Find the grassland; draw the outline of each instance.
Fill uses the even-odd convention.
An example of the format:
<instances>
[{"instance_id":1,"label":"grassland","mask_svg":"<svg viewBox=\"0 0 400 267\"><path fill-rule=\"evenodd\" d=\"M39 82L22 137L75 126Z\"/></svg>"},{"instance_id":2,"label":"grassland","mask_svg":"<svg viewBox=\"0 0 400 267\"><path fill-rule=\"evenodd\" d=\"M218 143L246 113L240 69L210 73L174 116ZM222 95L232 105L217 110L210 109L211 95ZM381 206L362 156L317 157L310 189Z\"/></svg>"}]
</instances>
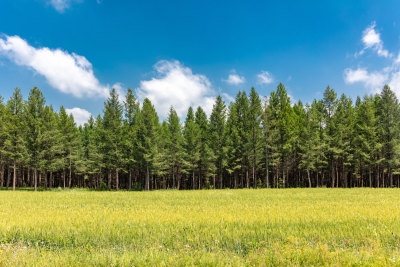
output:
<instances>
[{"instance_id":1,"label":"grassland","mask_svg":"<svg viewBox=\"0 0 400 267\"><path fill-rule=\"evenodd\" d=\"M43 266L102 266L148 265L157 266L204 265L210 266L295 265L400 265L400 189L287 189L282 190L226 190L192 191L116 192L95 192L80 190L57 192L0 191L0 266L32 265Z\"/></svg>"}]
</instances>

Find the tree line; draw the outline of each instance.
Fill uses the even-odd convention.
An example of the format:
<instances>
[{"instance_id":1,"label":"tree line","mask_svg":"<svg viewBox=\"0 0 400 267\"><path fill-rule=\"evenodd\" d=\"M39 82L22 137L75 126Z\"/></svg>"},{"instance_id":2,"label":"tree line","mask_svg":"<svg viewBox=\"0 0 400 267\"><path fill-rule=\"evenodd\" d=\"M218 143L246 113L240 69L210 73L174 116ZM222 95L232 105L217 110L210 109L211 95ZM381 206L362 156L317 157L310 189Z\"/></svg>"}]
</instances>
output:
<instances>
[{"instance_id":1,"label":"tree line","mask_svg":"<svg viewBox=\"0 0 400 267\"><path fill-rule=\"evenodd\" d=\"M219 95L216 99L210 116L199 106L196 110L189 108L183 123L172 106L167 118L161 122L154 107L148 98L139 103L132 90L128 88L124 102L120 100L116 90L111 90L109 98L105 101L103 116L92 117L82 126L77 126L72 115L68 115L63 106L56 112L51 105L46 105L42 92L36 87L31 89L27 100L23 99L20 88L16 88L6 103L0 96L0 187L23 187L46 188L59 187L63 188L82 187L105 190L203 189L208 188L248 188L323 187L400 187L400 111L398 99L392 90L386 85L380 94L368 95L355 101L343 94L339 97L329 85L324 92L322 99L314 99L311 104L292 103L282 83L267 97L261 98L253 87L248 95L245 91L239 91L234 101L227 105Z\"/></svg>"}]
</instances>

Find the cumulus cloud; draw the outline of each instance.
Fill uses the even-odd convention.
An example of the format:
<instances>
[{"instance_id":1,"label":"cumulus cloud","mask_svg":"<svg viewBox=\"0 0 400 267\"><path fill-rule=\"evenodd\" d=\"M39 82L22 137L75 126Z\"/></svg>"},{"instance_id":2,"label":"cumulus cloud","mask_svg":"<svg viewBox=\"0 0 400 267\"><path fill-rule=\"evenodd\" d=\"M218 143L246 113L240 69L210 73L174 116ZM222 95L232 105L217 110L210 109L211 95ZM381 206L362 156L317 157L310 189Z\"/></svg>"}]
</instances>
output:
<instances>
[{"instance_id":1,"label":"cumulus cloud","mask_svg":"<svg viewBox=\"0 0 400 267\"><path fill-rule=\"evenodd\" d=\"M185 66L178 61L173 61L161 60L153 66L156 72L156 77L149 80L141 81L139 88L136 89L136 93L141 101L145 98L149 98L156 108L159 115L164 118L167 116L170 106L174 107L178 115L182 118L186 113L190 105L196 108L200 106L204 109L207 114L211 113L212 107L215 101L215 92L212 88L210 82L206 76L199 74L194 74L191 69Z\"/></svg>"},{"instance_id":2,"label":"cumulus cloud","mask_svg":"<svg viewBox=\"0 0 400 267\"><path fill-rule=\"evenodd\" d=\"M242 76L237 75L239 74L232 73L234 74L230 74L226 80L224 81L230 84L235 85L243 84L245 82L245 78Z\"/></svg>"},{"instance_id":3,"label":"cumulus cloud","mask_svg":"<svg viewBox=\"0 0 400 267\"><path fill-rule=\"evenodd\" d=\"M89 119L91 115L91 113L84 109L78 108L79 107L75 107L71 109L65 109L66 113L70 115L71 113L77 125L84 125Z\"/></svg>"},{"instance_id":4,"label":"cumulus cloud","mask_svg":"<svg viewBox=\"0 0 400 267\"><path fill-rule=\"evenodd\" d=\"M350 84L354 83L359 82L363 83L365 86L374 90L378 90L383 87L383 85L387 82L388 78L388 73L384 72L385 71L379 72L369 72L365 69L362 68L358 68L354 70L349 68L347 68L344 72L344 78L346 83Z\"/></svg>"},{"instance_id":5,"label":"cumulus cloud","mask_svg":"<svg viewBox=\"0 0 400 267\"><path fill-rule=\"evenodd\" d=\"M364 45L363 51L362 49L359 54L362 55L365 51L367 49L372 49L377 52L378 55L387 58L392 56L389 52L389 51L383 48L383 42L380 37L380 33L379 33L375 30L376 24L374 21L372 24L363 31L362 37L362 41Z\"/></svg>"},{"instance_id":6,"label":"cumulus cloud","mask_svg":"<svg viewBox=\"0 0 400 267\"><path fill-rule=\"evenodd\" d=\"M365 50L371 48L375 50L379 56L383 56L391 60L386 66L381 69L375 70L367 70L365 67L349 68L344 69L344 80L347 84L360 83L366 88L370 90L373 93L379 93L385 84L388 84L400 99L400 52L397 57L393 57L393 54L383 48L383 42L381 41L380 34L375 29L376 25L374 21L368 28L364 30L362 40L364 44L364 49L358 55L362 55Z\"/></svg>"},{"instance_id":7,"label":"cumulus cloud","mask_svg":"<svg viewBox=\"0 0 400 267\"><path fill-rule=\"evenodd\" d=\"M273 78L271 74L267 71L260 71L262 72L257 75L259 83L264 84L269 84L273 82Z\"/></svg>"},{"instance_id":8,"label":"cumulus cloud","mask_svg":"<svg viewBox=\"0 0 400 267\"><path fill-rule=\"evenodd\" d=\"M85 97L100 97L104 98L108 96L110 87L107 85L102 85L95 76L93 71L92 64L83 56L78 55L74 53L71 54L60 49L51 49L46 47L40 48L33 47L24 40L18 36L6 36L3 38L0 37L0 54L5 56L16 64L21 66L25 66L30 68L39 74L45 77L48 83L54 88L64 93L71 94L76 97L80 98Z\"/></svg>"}]
</instances>

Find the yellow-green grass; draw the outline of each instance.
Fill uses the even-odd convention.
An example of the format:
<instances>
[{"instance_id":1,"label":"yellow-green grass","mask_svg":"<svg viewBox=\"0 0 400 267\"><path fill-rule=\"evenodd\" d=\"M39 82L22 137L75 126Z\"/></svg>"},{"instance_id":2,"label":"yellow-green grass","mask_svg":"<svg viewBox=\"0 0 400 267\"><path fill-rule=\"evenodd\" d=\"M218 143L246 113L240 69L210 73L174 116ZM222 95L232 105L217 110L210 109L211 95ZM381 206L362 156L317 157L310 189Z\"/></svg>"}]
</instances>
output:
<instances>
[{"instance_id":1,"label":"yellow-green grass","mask_svg":"<svg viewBox=\"0 0 400 267\"><path fill-rule=\"evenodd\" d=\"M299 265L307 266L334 265L371 265L400 265L400 189L261 189L257 190L164 191L144 192L97 192L82 190L71 190L59 192L0 191L0 266L33 266L132 266L161 266L204 265L208 266Z\"/></svg>"}]
</instances>

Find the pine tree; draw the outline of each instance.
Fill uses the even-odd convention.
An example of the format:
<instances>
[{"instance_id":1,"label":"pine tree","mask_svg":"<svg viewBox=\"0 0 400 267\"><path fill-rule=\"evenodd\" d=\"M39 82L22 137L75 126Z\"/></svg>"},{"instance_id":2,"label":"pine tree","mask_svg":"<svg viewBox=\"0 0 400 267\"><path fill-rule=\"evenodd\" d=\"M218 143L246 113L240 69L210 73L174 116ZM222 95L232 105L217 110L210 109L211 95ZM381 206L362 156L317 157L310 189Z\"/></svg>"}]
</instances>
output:
<instances>
[{"instance_id":1,"label":"pine tree","mask_svg":"<svg viewBox=\"0 0 400 267\"><path fill-rule=\"evenodd\" d=\"M236 97L236 109L237 127L239 138L239 150L241 162L241 183L242 187L250 188L249 169L249 154L250 156L249 148L250 150L249 141L250 136L249 113L249 100L247 96L246 92L239 91Z\"/></svg>"},{"instance_id":2,"label":"pine tree","mask_svg":"<svg viewBox=\"0 0 400 267\"><path fill-rule=\"evenodd\" d=\"M7 119L4 120L5 124L7 139L4 144L7 157L11 158L13 165L13 191L15 191L17 178L17 164L19 164L25 154L24 135L23 103L23 99L20 88L15 88L13 94L7 102L7 110L6 108Z\"/></svg>"},{"instance_id":3,"label":"pine tree","mask_svg":"<svg viewBox=\"0 0 400 267\"><path fill-rule=\"evenodd\" d=\"M282 176L282 186L286 188L286 179L288 174L289 164L289 155L292 149L289 142L290 138L291 130L291 117L293 111L290 104L290 99L287 94L286 90L282 83L277 86L276 92L271 92L270 103L272 121L273 119L275 122L277 133L273 142L275 142L279 161L276 172L278 182L281 174Z\"/></svg>"},{"instance_id":4,"label":"pine tree","mask_svg":"<svg viewBox=\"0 0 400 267\"><path fill-rule=\"evenodd\" d=\"M326 169L328 165L327 152L327 145L328 147L326 133L324 126L325 124L325 107L322 100L314 100L311 106L310 111L310 117L312 121L314 121L317 127L317 135L315 136L316 144L315 149L316 157L316 161L315 166L317 170L316 179L316 188L324 183L324 169Z\"/></svg>"},{"instance_id":5,"label":"pine tree","mask_svg":"<svg viewBox=\"0 0 400 267\"><path fill-rule=\"evenodd\" d=\"M106 142L106 151L105 158L109 173L108 186L111 190L112 184L111 178L113 171L115 174L115 189L118 190L119 188L119 172L122 166L123 158L122 151L123 145L122 136L123 109L121 104L119 101L119 97L115 89L111 89L109 97L105 103L104 115L103 119L104 129L104 135Z\"/></svg>"},{"instance_id":6,"label":"pine tree","mask_svg":"<svg viewBox=\"0 0 400 267\"><path fill-rule=\"evenodd\" d=\"M354 139L353 141L355 146L354 151L354 159L355 175L361 177L364 170L368 176L369 186L372 187L373 185L372 174L375 164L374 160L377 152L377 144L376 121L376 108L374 104L374 98L372 97L366 96L362 102L360 98L357 98L356 105L356 113L354 135Z\"/></svg>"},{"instance_id":7,"label":"pine tree","mask_svg":"<svg viewBox=\"0 0 400 267\"><path fill-rule=\"evenodd\" d=\"M62 172L63 180L63 188L65 189L67 185L70 189L72 185L73 175L73 167L74 163L78 160L79 134L75 124L73 116L67 114L63 106L61 106L59 116L59 128L62 138L62 142L63 174ZM66 179L66 172L67 168L69 172L68 177L68 185Z\"/></svg>"},{"instance_id":8,"label":"pine tree","mask_svg":"<svg viewBox=\"0 0 400 267\"><path fill-rule=\"evenodd\" d=\"M335 150L335 144L333 139L334 133L334 126L333 117L336 111L337 106L337 102L336 95L335 91L328 86L325 91L323 95L324 113L326 129L327 147L328 151L327 149L329 163L331 182L331 187L335 186L335 168L334 164Z\"/></svg>"},{"instance_id":9,"label":"pine tree","mask_svg":"<svg viewBox=\"0 0 400 267\"><path fill-rule=\"evenodd\" d=\"M393 171L397 166L395 165L396 161L397 150L397 145L399 141L399 137L400 133L399 124L400 115L399 110L399 103L397 98L394 93L389 87L388 85L385 85L380 95L379 108L379 119L380 138L382 145L382 153L384 172L387 174L389 186L392 187L393 185ZM384 173L383 178L384 180Z\"/></svg>"},{"instance_id":10,"label":"pine tree","mask_svg":"<svg viewBox=\"0 0 400 267\"><path fill-rule=\"evenodd\" d=\"M217 96L210 118L210 125L209 129L210 133L210 146L212 150L216 160L215 165L217 169L217 173L219 182L219 188L223 189L223 172L226 165L226 146L225 142L226 142L225 138L226 136L225 132L226 116L226 107L223 101L221 96Z\"/></svg>"},{"instance_id":11,"label":"pine tree","mask_svg":"<svg viewBox=\"0 0 400 267\"><path fill-rule=\"evenodd\" d=\"M62 137L58 127L58 117L51 106L45 106L43 113L43 129L39 137L41 145L41 149L39 153L40 157L39 166L40 171L45 174L45 187L49 186L52 187L54 182L53 179L53 172L56 172L62 169L63 165L62 150ZM50 173L50 181L47 181L47 171L51 172Z\"/></svg>"},{"instance_id":12,"label":"pine tree","mask_svg":"<svg viewBox=\"0 0 400 267\"><path fill-rule=\"evenodd\" d=\"M261 165L261 161L263 152L263 144L262 140L263 136L262 129L262 107L260 98L258 94L252 86L251 91L249 98L249 113L248 117L249 131L248 146L247 150L249 151L249 163L252 171L252 175L253 185L255 189L257 186L257 180L256 173L258 169Z\"/></svg>"},{"instance_id":13,"label":"pine tree","mask_svg":"<svg viewBox=\"0 0 400 267\"><path fill-rule=\"evenodd\" d=\"M301 112L305 115L302 115L304 124L303 131L301 131L299 137L300 141L299 145L300 149L300 160L299 167L305 170L307 174L308 185L311 189L312 185L311 172L316 170L318 156L318 143L319 139L318 130L319 126L318 122L313 115L313 111L311 107L307 105L305 110Z\"/></svg>"},{"instance_id":14,"label":"pine tree","mask_svg":"<svg viewBox=\"0 0 400 267\"><path fill-rule=\"evenodd\" d=\"M139 147L142 157L142 162L144 166L145 170L145 189L146 191L150 190L150 175L152 170L153 164L157 157L159 147L160 137L160 128L159 119L154 107L149 99L145 98L143 102L142 110L141 110L139 122Z\"/></svg>"},{"instance_id":15,"label":"pine tree","mask_svg":"<svg viewBox=\"0 0 400 267\"><path fill-rule=\"evenodd\" d=\"M37 171L39 164L40 159L39 157L41 146L40 139L40 135L42 131L43 125L43 116L45 100L41 91L37 87L33 87L30 91L27 103L26 102L24 113L25 115L26 129L25 133L26 147L29 160L29 166L34 169L34 190L37 191L38 182Z\"/></svg>"},{"instance_id":16,"label":"pine tree","mask_svg":"<svg viewBox=\"0 0 400 267\"><path fill-rule=\"evenodd\" d=\"M238 125L238 121L236 107L236 103L232 102L229 107L229 111L226 126L226 149L227 165L226 169L229 175L232 176L230 186L234 188L238 188L239 184L239 178L238 180L239 173L240 168L241 170L241 163L240 142L241 142L239 134Z\"/></svg>"},{"instance_id":17,"label":"pine tree","mask_svg":"<svg viewBox=\"0 0 400 267\"><path fill-rule=\"evenodd\" d=\"M196 111L195 116L195 122L199 128L200 134L200 158L198 166L199 168L198 172L199 176L199 183L198 187L200 190L203 185L210 187L210 183L209 178L211 176L215 177L214 155L210 147L209 129L209 125L206 114L203 109L199 106ZM213 179L213 186L215 189L215 179Z\"/></svg>"},{"instance_id":18,"label":"pine tree","mask_svg":"<svg viewBox=\"0 0 400 267\"><path fill-rule=\"evenodd\" d=\"M169 152L170 138L170 131L168 123L164 120L160 127L160 131L159 136L157 139L156 148L152 165L153 171L154 174L163 179L160 185L164 190L170 187L167 180L167 176L171 169L171 161ZM157 186L157 183L154 184Z\"/></svg>"},{"instance_id":19,"label":"pine tree","mask_svg":"<svg viewBox=\"0 0 400 267\"><path fill-rule=\"evenodd\" d=\"M184 141L184 146L188 171L190 171L192 175L192 189L196 189L195 172L198 168L198 164L200 159L200 149L201 139L199 126L195 123L193 109L192 107L189 107L187 114L183 131Z\"/></svg>"},{"instance_id":20,"label":"pine tree","mask_svg":"<svg viewBox=\"0 0 400 267\"><path fill-rule=\"evenodd\" d=\"M4 179L4 171L6 162L5 153L5 143L7 139L7 129L5 121L6 122L7 121L6 110L5 106L3 102L3 98L0 94L0 187L4 186L3 185Z\"/></svg>"},{"instance_id":21,"label":"pine tree","mask_svg":"<svg viewBox=\"0 0 400 267\"><path fill-rule=\"evenodd\" d=\"M265 184L268 189L271 183L270 180L270 167L277 169L279 165L278 143L275 141L278 140L278 135L277 118L275 112L273 103L277 102L275 92L271 92L271 97L266 98L263 109L263 116L262 123L263 129L264 147L265 153L264 157L265 163ZM277 187L276 179L276 175L275 175L272 183L272 187Z\"/></svg>"},{"instance_id":22,"label":"pine tree","mask_svg":"<svg viewBox=\"0 0 400 267\"><path fill-rule=\"evenodd\" d=\"M125 107L125 121L123 129L124 134L123 135L124 137L122 141L124 149L125 163L127 167L129 179L128 180L128 190L131 190L132 182L132 172L134 167L137 162L138 158L138 153L137 138L139 113L140 111L139 103L133 93L132 89L128 88L124 105Z\"/></svg>"},{"instance_id":23,"label":"pine tree","mask_svg":"<svg viewBox=\"0 0 400 267\"><path fill-rule=\"evenodd\" d=\"M184 142L182 131L182 128L180 123L179 118L175 110L171 107L169 112L168 121L168 132L167 147L169 163L172 176L173 187L179 189L181 183L180 179L182 172L185 172L185 168L186 164L183 146Z\"/></svg>"}]
</instances>

